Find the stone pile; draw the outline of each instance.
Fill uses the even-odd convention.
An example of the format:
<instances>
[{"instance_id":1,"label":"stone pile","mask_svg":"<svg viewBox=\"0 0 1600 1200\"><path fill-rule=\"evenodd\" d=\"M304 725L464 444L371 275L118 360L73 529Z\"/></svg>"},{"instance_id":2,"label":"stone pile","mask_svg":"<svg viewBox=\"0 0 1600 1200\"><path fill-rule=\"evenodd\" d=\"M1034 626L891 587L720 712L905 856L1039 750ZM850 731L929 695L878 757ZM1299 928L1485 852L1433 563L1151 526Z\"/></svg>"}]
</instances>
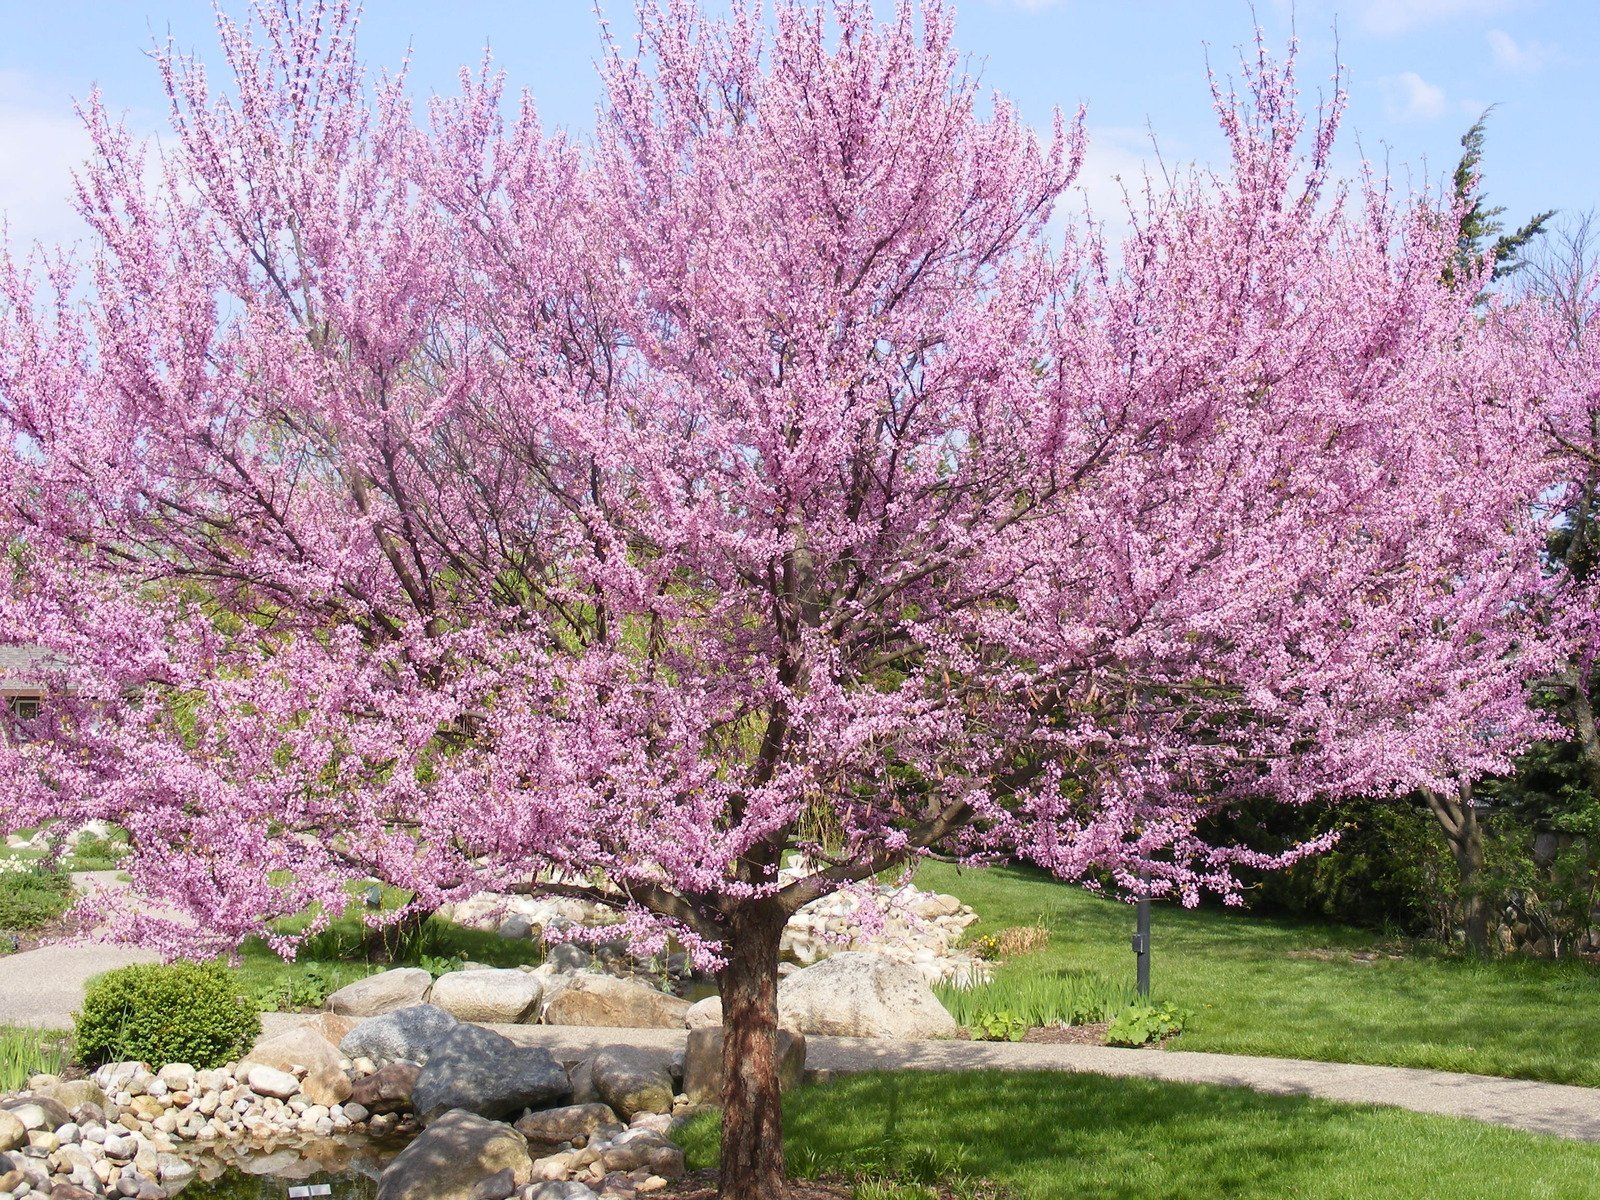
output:
<instances>
[{"instance_id":1,"label":"stone pile","mask_svg":"<svg viewBox=\"0 0 1600 1200\"><path fill-rule=\"evenodd\" d=\"M472 966L434 979L424 970L405 968L383 972L352 983L327 997L330 1011L349 1018L375 1018L399 1009L428 1004L461 1021L489 1024L538 1024L641 1028L680 1028L690 1003L658 987L653 979L605 974L583 949L568 945L553 946L548 961L538 967L507 969Z\"/></svg>"},{"instance_id":2,"label":"stone pile","mask_svg":"<svg viewBox=\"0 0 1600 1200\"><path fill-rule=\"evenodd\" d=\"M361 1126L369 1116L359 1106L307 1095L318 1090L314 1070L298 1064L289 1070L247 1060L210 1071L175 1063L154 1071L145 1063L116 1063L101 1068L88 1078L68 1081L52 1075L33 1076L26 1091L0 1101L0 1200L47 1194L57 1200L81 1200L85 1197L128 1197L157 1200L173 1195L196 1174L182 1144L271 1140L286 1136L325 1137ZM340 1071L344 1094L349 1095L349 1076ZM358 1064L344 1063L344 1070L359 1071ZM324 1043L337 1063L333 1047Z\"/></svg>"},{"instance_id":3,"label":"stone pile","mask_svg":"<svg viewBox=\"0 0 1600 1200\"><path fill-rule=\"evenodd\" d=\"M804 967L839 952L856 951L878 954L914 968L930 982L966 987L988 981L991 965L956 947L966 929L979 917L955 896L922 891L913 886L871 885L824 897L802 908L788 921L781 946L785 957ZM448 919L473 928L497 930L503 937L536 939L577 926L593 929L612 923L616 917L601 905L569 898L541 898L484 893L440 911ZM623 977L667 979L675 986L690 975L688 958L678 953L664 960L631 957L623 941L607 941L587 950L575 944L556 945L552 950L569 956L562 961L596 972ZM801 864L779 873L784 883L802 877L808 869Z\"/></svg>"},{"instance_id":4,"label":"stone pile","mask_svg":"<svg viewBox=\"0 0 1600 1200\"><path fill-rule=\"evenodd\" d=\"M683 1173L683 1155L667 1136L697 1103L714 1099L720 1064L720 1031L698 1037L680 1056L623 1046L601 1047L570 1064L427 1004L403 1007L359 1023L328 1013L259 1041L244 1059L214 1070L117 1062L76 1081L36 1075L26 1091L0 1100L0 1200L49 1195L54 1200L112 1197L166 1200L221 1156L247 1163L249 1152L314 1161L330 1156L316 1148L358 1132L417 1136L381 1173L379 1200L633 1200L664 1188ZM804 1066L804 1038L785 1040L785 1080L797 1083Z\"/></svg>"},{"instance_id":5,"label":"stone pile","mask_svg":"<svg viewBox=\"0 0 1600 1200\"><path fill-rule=\"evenodd\" d=\"M823 897L800 909L786 924L781 953L805 966L842 952L862 952L875 954L912 967L930 983L948 983L967 988L990 979L991 965L956 947L967 929L979 916L955 896L921 891L913 886L876 885Z\"/></svg>"}]
</instances>

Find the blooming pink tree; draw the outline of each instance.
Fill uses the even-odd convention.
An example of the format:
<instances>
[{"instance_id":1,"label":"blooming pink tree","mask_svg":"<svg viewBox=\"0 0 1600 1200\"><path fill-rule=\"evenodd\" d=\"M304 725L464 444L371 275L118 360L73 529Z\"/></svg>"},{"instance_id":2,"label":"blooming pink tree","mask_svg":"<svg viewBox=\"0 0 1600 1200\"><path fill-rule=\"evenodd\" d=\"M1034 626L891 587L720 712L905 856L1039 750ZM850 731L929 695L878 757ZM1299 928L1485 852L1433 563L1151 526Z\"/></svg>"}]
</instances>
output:
<instances>
[{"instance_id":1,"label":"blooming pink tree","mask_svg":"<svg viewBox=\"0 0 1600 1200\"><path fill-rule=\"evenodd\" d=\"M343 3L220 25L233 86L218 92L197 61L163 50L173 135L157 160L90 104L95 150L78 201L97 238L89 259L8 260L0 280L0 531L12 554L0 591L0 640L48 646L59 677L34 740L4 753L5 825L108 817L132 831L136 888L195 917L200 928L130 915L128 929L170 953L231 946L297 912L339 913L354 882L382 878L431 906L481 890L577 892L615 907L644 946L675 937L720 978L726 1025L723 1196L776 1196L783 1173L774 1046L779 935L801 904L942 847L962 855L1018 854L1069 880L1091 874L1193 903L1204 890L1238 899L1232 867L1273 860L1200 838L1205 819L1245 796L1288 802L1434 786L1504 766L1529 727L1520 682L1538 663L1511 618L1538 580L1532 417L1542 361L1522 318L1440 286L1444 222L1369 185L1352 202L1325 181L1340 97L1311 123L1296 109L1292 70L1260 57L1243 96L1216 96L1232 167L1151 195L1116 268L1092 233L1049 234L1084 147L1076 121L1043 139L959 70L948 11L934 0L877 24L866 0L735 6L727 22L644 0L638 54L610 45L594 138L550 136L485 73L416 120L401 79L362 74ZM796 881L777 874L795 851L819 867Z\"/></svg>"}]
</instances>

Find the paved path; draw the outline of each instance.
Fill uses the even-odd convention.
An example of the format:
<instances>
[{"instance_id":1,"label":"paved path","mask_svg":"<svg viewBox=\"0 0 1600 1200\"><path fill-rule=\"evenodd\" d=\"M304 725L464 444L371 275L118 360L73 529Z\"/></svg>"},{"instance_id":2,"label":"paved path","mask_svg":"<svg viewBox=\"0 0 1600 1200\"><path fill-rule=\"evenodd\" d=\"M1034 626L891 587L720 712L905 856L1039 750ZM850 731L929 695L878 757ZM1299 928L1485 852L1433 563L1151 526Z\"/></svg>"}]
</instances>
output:
<instances>
[{"instance_id":1,"label":"paved path","mask_svg":"<svg viewBox=\"0 0 1600 1200\"><path fill-rule=\"evenodd\" d=\"M1600 1089L1417 1069L1149 1049L1132 1050L1107 1047L950 1041L922 1042L822 1037L807 1037L807 1067L820 1077L879 1069L956 1070L991 1068L1014 1070L1053 1070L1243 1087L1270 1094L1311 1096L1353 1103L1394 1106L1422 1113L1459 1117L1574 1140L1600 1142ZM687 1037L682 1031L599 1029L551 1026L495 1026L498 1031L523 1044L547 1046L558 1058L571 1059L599 1045L625 1043L673 1053L682 1048Z\"/></svg>"},{"instance_id":2,"label":"paved path","mask_svg":"<svg viewBox=\"0 0 1600 1200\"><path fill-rule=\"evenodd\" d=\"M156 954L131 947L102 943L52 945L0 959L0 1024L53 1029L71 1029L74 1012L82 1006L85 985L91 977L121 966L160 960ZM120 889L126 886L119 880L117 871L73 873L72 881L83 894Z\"/></svg>"}]
</instances>

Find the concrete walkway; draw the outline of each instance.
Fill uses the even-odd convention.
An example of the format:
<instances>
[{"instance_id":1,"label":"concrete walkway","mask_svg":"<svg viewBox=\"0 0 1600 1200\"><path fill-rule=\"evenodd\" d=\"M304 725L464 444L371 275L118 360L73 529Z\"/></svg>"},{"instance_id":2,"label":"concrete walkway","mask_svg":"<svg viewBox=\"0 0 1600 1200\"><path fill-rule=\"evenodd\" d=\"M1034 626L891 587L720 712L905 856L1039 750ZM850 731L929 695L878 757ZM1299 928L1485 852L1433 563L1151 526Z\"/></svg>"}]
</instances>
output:
<instances>
[{"instance_id":1,"label":"concrete walkway","mask_svg":"<svg viewBox=\"0 0 1600 1200\"><path fill-rule=\"evenodd\" d=\"M159 956L143 949L97 942L49 946L0 958L0 1024L51 1029L71 1029L74 1012L82 1006L86 982L92 977L121 966L159 961ZM72 873L71 879L80 894L92 897L126 888L116 871Z\"/></svg>"},{"instance_id":2,"label":"concrete walkway","mask_svg":"<svg viewBox=\"0 0 1600 1200\"><path fill-rule=\"evenodd\" d=\"M1600 1089L1417 1069L1149 1049L1134 1050L1092 1046L807 1037L807 1068L819 1077L873 1070L1055 1070L1247 1088L1269 1094L1308 1096L1353 1103L1393 1106L1421 1113L1458 1117L1573 1140L1600 1142ZM604 1029L551 1026L494 1026L497 1031L524 1045L543 1045L559 1058L570 1060L600 1045L623 1043L673 1053L683 1048L687 1035L683 1031Z\"/></svg>"}]
</instances>

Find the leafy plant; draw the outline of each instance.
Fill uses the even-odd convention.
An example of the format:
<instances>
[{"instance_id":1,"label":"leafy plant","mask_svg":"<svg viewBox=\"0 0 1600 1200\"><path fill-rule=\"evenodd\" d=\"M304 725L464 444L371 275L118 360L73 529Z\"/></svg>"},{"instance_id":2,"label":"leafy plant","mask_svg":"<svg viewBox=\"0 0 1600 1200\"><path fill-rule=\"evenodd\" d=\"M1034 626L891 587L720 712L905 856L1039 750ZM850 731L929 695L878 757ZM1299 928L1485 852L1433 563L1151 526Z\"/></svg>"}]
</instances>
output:
<instances>
[{"instance_id":1,"label":"leafy plant","mask_svg":"<svg viewBox=\"0 0 1600 1200\"><path fill-rule=\"evenodd\" d=\"M40 1073L59 1074L69 1060L67 1037L63 1032L0 1026L0 1093L16 1091L24 1087L31 1076Z\"/></svg>"},{"instance_id":2,"label":"leafy plant","mask_svg":"<svg viewBox=\"0 0 1600 1200\"><path fill-rule=\"evenodd\" d=\"M76 1047L79 1058L90 1066L112 1061L139 1060L157 1066L180 1061L201 1068L214 1068L244 1053L262 1032L256 1003L241 993L229 971L220 964L180 962L171 964L142 964L111 971L91 981L76 1021Z\"/></svg>"},{"instance_id":3,"label":"leafy plant","mask_svg":"<svg viewBox=\"0 0 1600 1200\"><path fill-rule=\"evenodd\" d=\"M0 929L16 931L36 929L61 916L70 904L72 893L71 880L63 873L31 865L26 868L0 872Z\"/></svg>"},{"instance_id":4,"label":"leafy plant","mask_svg":"<svg viewBox=\"0 0 1600 1200\"><path fill-rule=\"evenodd\" d=\"M416 960L418 966L427 971L436 979L442 975L462 969L467 960L464 952L458 952L452 955L419 954Z\"/></svg>"},{"instance_id":5,"label":"leafy plant","mask_svg":"<svg viewBox=\"0 0 1600 1200\"><path fill-rule=\"evenodd\" d=\"M972 1022L971 1031L975 1040L1017 1042L1023 1040L1030 1026L1027 1019L1006 1010L995 1012L981 1012Z\"/></svg>"},{"instance_id":6,"label":"leafy plant","mask_svg":"<svg viewBox=\"0 0 1600 1200\"><path fill-rule=\"evenodd\" d=\"M1191 1014L1168 1003L1157 1005L1142 1003L1129 1006L1117 1014L1108 1027L1106 1038L1109 1045L1135 1047L1160 1042L1181 1032Z\"/></svg>"},{"instance_id":7,"label":"leafy plant","mask_svg":"<svg viewBox=\"0 0 1600 1200\"><path fill-rule=\"evenodd\" d=\"M336 990L338 983L323 968L312 966L297 972L285 971L277 978L265 983L259 983L248 990L260 1011L289 1011L322 1007L331 991Z\"/></svg>"}]
</instances>

